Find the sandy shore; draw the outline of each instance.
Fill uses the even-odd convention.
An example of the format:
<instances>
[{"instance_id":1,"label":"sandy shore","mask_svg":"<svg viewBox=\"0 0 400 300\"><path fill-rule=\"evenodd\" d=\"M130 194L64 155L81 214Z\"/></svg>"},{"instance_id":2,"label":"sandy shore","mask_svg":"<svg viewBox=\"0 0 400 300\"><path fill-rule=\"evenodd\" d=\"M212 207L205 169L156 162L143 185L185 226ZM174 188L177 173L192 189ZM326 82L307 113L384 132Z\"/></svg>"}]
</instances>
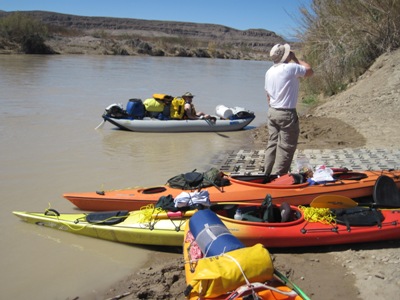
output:
<instances>
[{"instance_id":1,"label":"sandy shore","mask_svg":"<svg viewBox=\"0 0 400 300\"><path fill-rule=\"evenodd\" d=\"M352 148L397 149L400 145L400 134L397 122L400 112L400 49L390 54L382 55L375 63L356 83L343 93L327 99L315 109L308 111L301 116L301 134L298 149L331 149ZM387 242L341 246L277 250L271 249L275 267L287 275L295 282L313 299L396 299L400 288L400 240ZM92 294L80 297L78 299L184 299L183 292L185 288L182 254L175 248L167 252L153 249L152 260L128 277L116 283L111 283L101 296ZM266 143L267 131L264 125L252 131L255 149L263 149Z\"/></svg>"}]
</instances>

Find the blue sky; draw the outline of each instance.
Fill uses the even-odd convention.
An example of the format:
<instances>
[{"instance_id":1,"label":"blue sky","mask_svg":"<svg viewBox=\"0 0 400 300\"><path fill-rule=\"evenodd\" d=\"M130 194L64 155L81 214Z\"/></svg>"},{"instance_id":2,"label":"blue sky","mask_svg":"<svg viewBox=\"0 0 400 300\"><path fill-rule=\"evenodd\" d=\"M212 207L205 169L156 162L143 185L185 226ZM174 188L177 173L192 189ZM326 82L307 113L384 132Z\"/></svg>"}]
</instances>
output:
<instances>
[{"instance_id":1,"label":"blue sky","mask_svg":"<svg viewBox=\"0 0 400 300\"><path fill-rule=\"evenodd\" d=\"M164 20L188 22L218 24L242 30L260 28L273 31L287 38L292 38L300 16L299 9L301 5L308 6L313 0L194 0L112 0L0 0L0 10L11 11L41 10L85 16L98 16L131 18L151 20Z\"/></svg>"}]
</instances>

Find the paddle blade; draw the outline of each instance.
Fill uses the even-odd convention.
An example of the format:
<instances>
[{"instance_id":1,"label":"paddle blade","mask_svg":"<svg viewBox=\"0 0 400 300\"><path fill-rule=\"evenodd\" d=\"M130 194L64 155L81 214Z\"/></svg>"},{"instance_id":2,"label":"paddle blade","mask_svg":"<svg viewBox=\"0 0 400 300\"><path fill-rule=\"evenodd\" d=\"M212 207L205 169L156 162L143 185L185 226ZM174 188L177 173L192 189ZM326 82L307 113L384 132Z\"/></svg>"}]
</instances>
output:
<instances>
[{"instance_id":1,"label":"paddle blade","mask_svg":"<svg viewBox=\"0 0 400 300\"><path fill-rule=\"evenodd\" d=\"M340 209L341 208L350 208L358 206L358 203L356 202L350 198L344 196L338 195L332 195L326 194L328 195L321 195L315 198L310 204L311 207L320 208Z\"/></svg>"}]
</instances>

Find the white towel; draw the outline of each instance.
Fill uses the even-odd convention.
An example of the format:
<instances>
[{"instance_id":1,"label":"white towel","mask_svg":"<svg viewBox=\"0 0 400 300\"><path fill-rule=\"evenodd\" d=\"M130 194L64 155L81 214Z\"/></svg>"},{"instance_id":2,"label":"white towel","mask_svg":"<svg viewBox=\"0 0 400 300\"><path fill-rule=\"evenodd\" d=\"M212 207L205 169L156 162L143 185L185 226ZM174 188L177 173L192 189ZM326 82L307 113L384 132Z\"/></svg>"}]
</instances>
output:
<instances>
[{"instance_id":1,"label":"white towel","mask_svg":"<svg viewBox=\"0 0 400 300\"><path fill-rule=\"evenodd\" d=\"M183 192L174 198L175 207L181 207L190 206L196 204L200 204L204 206L210 206L209 192L207 190L203 190L198 192L198 191L190 193L186 192Z\"/></svg>"}]
</instances>

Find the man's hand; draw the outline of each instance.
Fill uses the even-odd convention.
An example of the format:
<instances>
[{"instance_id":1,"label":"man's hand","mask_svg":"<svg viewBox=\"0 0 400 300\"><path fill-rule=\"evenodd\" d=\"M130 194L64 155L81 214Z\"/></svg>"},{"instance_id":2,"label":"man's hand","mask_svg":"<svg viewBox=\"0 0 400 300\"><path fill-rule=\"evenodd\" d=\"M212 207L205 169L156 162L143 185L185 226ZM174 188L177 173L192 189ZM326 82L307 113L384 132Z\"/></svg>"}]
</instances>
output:
<instances>
[{"instance_id":1,"label":"man's hand","mask_svg":"<svg viewBox=\"0 0 400 300\"><path fill-rule=\"evenodd\" d=\"M290 60L296 63L297 64L299 64L299 61L296 56L294 52L292 51L290 51L289 57L290 55Z\"/></svg>"}]
</instances>

